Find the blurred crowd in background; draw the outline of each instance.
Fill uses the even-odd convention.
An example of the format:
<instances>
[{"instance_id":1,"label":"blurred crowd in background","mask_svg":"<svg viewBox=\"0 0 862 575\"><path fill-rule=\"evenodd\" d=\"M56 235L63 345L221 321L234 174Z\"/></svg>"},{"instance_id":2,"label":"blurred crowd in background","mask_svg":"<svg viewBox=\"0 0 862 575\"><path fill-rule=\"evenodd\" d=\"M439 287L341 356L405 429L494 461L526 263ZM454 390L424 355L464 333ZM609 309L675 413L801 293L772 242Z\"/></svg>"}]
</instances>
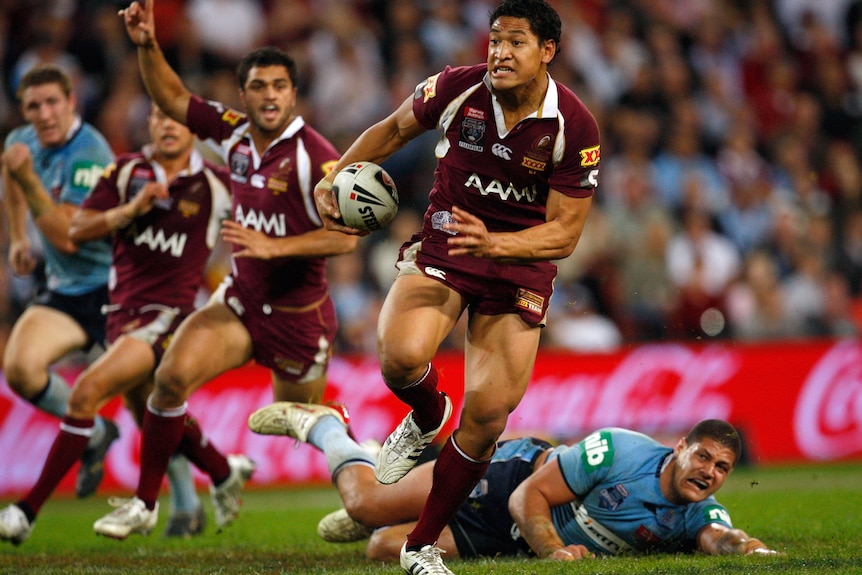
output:
<instances>
[{"instance_id":1,"label":"blurred crowd in background","mask_svg":"<svg viewBox=\"0 0 862 575\"><path fill-rule=\"evenodd\" d=\"M561 263L544 345L584 352L610 351L635 342L727 338L747 341L858 336L862 319L862 0L551 0L563 19L563 39L550 71L555 80L572 88L595 114L603 133L600 183L584 233L574 254ZM240 108L234 66L249 49L276 44L297 59L301 73L299 113L342 151L362 130L395 108L423 79L445 67L485 61L490 0L157 0L155 7L160 45L191 91ZM54 62L73 75L81 114L106 136L116 154L138 149L146 140L147 97L141 83L135 52L116 13L128 3L108 0L4 0L0 12L0 136L22 123L14 97L17 79L36 62ZM439 134L431 131L384 164L399 186L400 215L390 227L363 240L357 253L330 259L330 280L341 323L338 352L374 352L377 311L394 276L397 249L419 226L436 163L432 151ZM5 267L6 239L4 230L1 317L6 330L30 296L34 283L11 277ZM463 342L457 334L447 345L457 349Z\"/></svg>"}]
</instances>

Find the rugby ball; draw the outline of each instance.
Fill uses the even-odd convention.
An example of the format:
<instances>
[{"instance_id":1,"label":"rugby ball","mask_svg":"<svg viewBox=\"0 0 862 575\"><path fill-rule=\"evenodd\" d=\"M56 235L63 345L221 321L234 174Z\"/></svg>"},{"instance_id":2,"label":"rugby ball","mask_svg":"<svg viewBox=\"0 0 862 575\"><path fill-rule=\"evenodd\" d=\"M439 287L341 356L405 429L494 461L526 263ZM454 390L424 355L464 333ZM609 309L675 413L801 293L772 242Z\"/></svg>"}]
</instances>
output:
<instances>
[{"instance_id":1,"label":"rugby ball","mask_svg":"<svg viewBox=\"0 0 862 575\"><path fill-rule=\"evenodd\" d=\"M355 162L340 170L333 181L332 192L345 225L353 228L370 231L376 231L388 225L397 216L399 200L395 184L387 172L377 164L370 162Z\"/></svg>"}]
</instances>

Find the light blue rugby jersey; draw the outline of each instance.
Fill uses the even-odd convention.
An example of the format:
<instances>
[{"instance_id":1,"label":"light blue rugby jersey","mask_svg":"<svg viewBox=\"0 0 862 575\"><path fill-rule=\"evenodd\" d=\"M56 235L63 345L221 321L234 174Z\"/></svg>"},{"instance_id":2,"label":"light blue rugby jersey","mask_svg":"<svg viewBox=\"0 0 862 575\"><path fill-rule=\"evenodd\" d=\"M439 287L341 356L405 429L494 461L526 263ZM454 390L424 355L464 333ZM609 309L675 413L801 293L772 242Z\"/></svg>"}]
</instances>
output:
<instances>
[{"instance_id":1,"label":"light blue rugby jersey","mask_svg":"<svg viewBox=\"0 0 862 575\"><path fill-rule=\"evenodd\" d=\"M706 525L716 523L731 527L729 512L711 496L702 502L686 505L672 504L662 495L659 483L659 472L663 463L673 451L646 435L619 428L608 428L594 432L576 445L555 447L548 459L558 458L564 478L570 488L584 503L576 510L574 505L559 506L552 510L553 523L565 544L582 544L596 554L606 554L691 551L697 548L696 534Z\"/></svg>"},{"instance_id":2,"label":"light blue rugby jersey","mask_svg":"<svg viewBox=\"0 0 862 575\"><path fill-rule=\"evenodd\" d=\"M114 160L114 156L106 140L95 128L79 119L73 129L73 135L61 146L54 148L44 148L40 145L34 128L29 124L13 130L8 136L5 143L7 149L12 143L21 142L27 145L32 155L34 171L40 179L46 191L56 204L67 203L79 205L96 183L106 167ZM43 237L43 241L48 289L64 295L81 295L107 284L111 257L110 239L97 240L83 243L76 254L62 254Z\"/></svg>"}]
</instances>

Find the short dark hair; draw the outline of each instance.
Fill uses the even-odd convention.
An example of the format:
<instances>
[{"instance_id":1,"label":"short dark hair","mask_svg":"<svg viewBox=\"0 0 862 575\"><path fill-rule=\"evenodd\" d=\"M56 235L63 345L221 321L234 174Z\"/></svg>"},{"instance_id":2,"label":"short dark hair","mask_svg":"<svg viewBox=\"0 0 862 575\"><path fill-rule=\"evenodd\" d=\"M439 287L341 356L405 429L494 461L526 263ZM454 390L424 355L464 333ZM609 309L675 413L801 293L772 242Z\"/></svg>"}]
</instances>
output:
<instances>
[{"instance_id":1,"label":"short dark hair","mask_svg":"<svg viewBox=\"0 0 862 575\"><path fill-rule=\"evenodd\" d=\"M555 55L559 50L561 35L561 20L556 10L543 0L503 0L490 14L489 24L492 25L499 17L507 17L522 18L528 21L531 29L539 39L541 44L548 40L553 40L556 45Z\"/></svg>"},{"instance_id":2,"label":"short dark hair","mask_svg":"<svg viewBox=\"0 0 862 575\"><path fill-rule=\"evenodd\" d=\"M26 89L36 86L41 86L47 84L58 84L68 98L72 92L72 85L71 80L68 75L55 65L49 64L38 64L25 73L21 79L16 94L19 100L21 100Z\"/></svg>"},{"instance_id":3,"label":"short dark hair","mask_svg":"<svg viewBox=\"0 0 862 575\"><path fill-rule=\"evenodd\" d=\"M287 71L292 83L297 86L297 66L294 60L284 51L276 47L269 46L254 50L243 57L237 67L237 73L240 89L244 89L250 70L255 67L283 66Z\"/></svg>"},{"instance_id":4,"label":"short dark hair","mask_svg":"<svg viewBox=\"0 0 862 575\"><path fill-rule=\"evenodd\" d=\"M723 420L712 419L701 421L692 428L685 437L686 443L689 445L700 442L704 439L712 439L720 445L729 449L734 453L734 464L739 460L742 453L742 440L737 430L729 423Z\"/></svg>"}]
</instances>

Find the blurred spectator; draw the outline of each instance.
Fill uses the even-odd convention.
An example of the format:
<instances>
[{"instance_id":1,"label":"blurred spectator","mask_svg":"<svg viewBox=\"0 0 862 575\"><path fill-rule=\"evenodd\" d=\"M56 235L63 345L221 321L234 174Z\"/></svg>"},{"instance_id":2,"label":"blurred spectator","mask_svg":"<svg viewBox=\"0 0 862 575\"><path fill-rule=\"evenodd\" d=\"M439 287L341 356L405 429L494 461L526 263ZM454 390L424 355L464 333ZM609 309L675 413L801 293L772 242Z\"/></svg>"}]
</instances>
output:
<instances>
[{"instance_id":1,"label":"blurred spectator","mask_svg":"<svg viewBox=\"0 0 862 575\"><path fill-rule=\"evenodd\" d=\"M621 332L611 319L598 313L595 308L594 297L584 285L575 284L554 294L554 303L548 325L542 335L544 345L581 353L606 353L616 351L621 345L623 341Z\"/></svg>"},{"instance_id":2,"label":"blurred spectator","mask_svg":"<svg viewBox=\"0 0 862 575\"><path fill-rule=\"evenodd\" d=\"M667 247L667 262L669 278L679 291L678 306L674 313L673 327L678 337L693 338L702 335L701 319L705 311L712 309L722 310L727 289L737 279L741 263L737 250L727 238L713 230L710 213L697 206L684 209L682 217L682 229L671 238Z\"/></svg>"},{"instance_id":3,"label":"blurred spectator","mask_svg":"<svg viewBox=\"0 0 862 575\"><path fill-rule=\"evenodd\" d=\"M773 339L797 337L802 333L802 322L800 316L790 312L790 308L786 304L776 265L768 252L758 250L750 253L745 260L742 277L727 290L726 307L731 337L748 341L757 341Z\"/></svg>"},{"instance_id":4,"label":"blurred spectator","mask_svg":"<svg viewBox=\"0 0 862 575\"><path fill-rule=\"evenodd\" d=\"M204 56L209 62L205 69L210 70L225 66L234 67L247 52L261 45L266 33L266 16L261 2L254 0L187 0L186 13L191 23L191 30L199 41Z\"/></svg>"}]
</instances>

